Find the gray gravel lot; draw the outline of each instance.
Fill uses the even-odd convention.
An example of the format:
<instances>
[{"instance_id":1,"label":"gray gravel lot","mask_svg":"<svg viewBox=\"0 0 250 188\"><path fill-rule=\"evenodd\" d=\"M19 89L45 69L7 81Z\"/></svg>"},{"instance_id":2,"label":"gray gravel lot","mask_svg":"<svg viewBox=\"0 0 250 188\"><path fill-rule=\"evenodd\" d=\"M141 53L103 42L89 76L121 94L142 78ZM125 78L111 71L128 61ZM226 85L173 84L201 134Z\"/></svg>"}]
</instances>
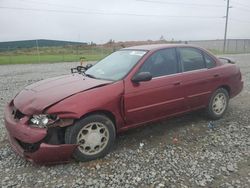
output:
<instances>
[{"instance_id":1,"label":"gray gravel lot","mask_svg":"<svg viewBox=\"0 0 250 188\"><path fill-rule=\"evenodd\" d=\"M244 88L241 94L230 101L230 105L228 111L222 120L211 122L215 125L213 129L208 128L209 119L208 121L201 112L196 112L177 118L148 125L119 135L111 153L104 158L99 160L83 163L71 162L73 163L51 166L38 166L24 160L13 152L7 140L3 119L3 111L5 104L13 98L17 92L27 85L42 79L58 75L69 73L71 67L77 63L66 63L31 65L9 65L0 66L0 169L1 187L183 187L250 187L250 71L250 54L244 55L230 55L237 60L242 72L245 83Z\"/></svg>"}]
</instances>

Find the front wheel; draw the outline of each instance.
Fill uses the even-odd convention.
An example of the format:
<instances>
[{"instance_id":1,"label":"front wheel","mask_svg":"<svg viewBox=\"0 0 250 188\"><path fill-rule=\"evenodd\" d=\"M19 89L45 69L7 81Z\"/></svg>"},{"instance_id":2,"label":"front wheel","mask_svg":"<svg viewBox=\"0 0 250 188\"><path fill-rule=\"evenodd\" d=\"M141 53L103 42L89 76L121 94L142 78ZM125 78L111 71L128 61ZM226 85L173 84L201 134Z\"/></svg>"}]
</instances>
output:
<instances>
[{"instance_id":1,"label":"front wheel","mask_svg":"<svg viewBox=\"0 0 250 188\"><path fill-rule=\"evenodd\" d=\"M208 106L207 109L207 111L208 117L215 120L221 118L224 114L225 113L228 106L229 99L229 95L227 91L223 88L219 88L213 93Z\"/></svg>"},{"instance_id":2,"label":"front wheel","mask_svg":"<svg viewBox=\"0 0 250 188\"><path fill-rule=\"evenodd\" d=\"M73 125L67 128L65 134L65 142L68 144L78 144L78 146L74 152L73 157L78 161L87 161L96 159L105 156L109 151L115 139L115 128L113 123L110 119L103 115L99 114L94 114L96 115L91 115L78 121Z\"/></svg>"}]
</instances>

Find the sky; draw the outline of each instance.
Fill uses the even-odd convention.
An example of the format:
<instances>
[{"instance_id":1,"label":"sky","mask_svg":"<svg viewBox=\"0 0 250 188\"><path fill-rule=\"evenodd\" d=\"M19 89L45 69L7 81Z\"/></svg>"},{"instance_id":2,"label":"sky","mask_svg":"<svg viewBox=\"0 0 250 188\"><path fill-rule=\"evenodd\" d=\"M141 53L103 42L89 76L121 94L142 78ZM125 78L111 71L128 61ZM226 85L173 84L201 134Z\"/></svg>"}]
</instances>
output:
<instances>
[{"instance_id":1,"label":"sky","mask_svg":"<svg viewBox=\"0 0 250 188\"><path fill-rule=\"evenodd\" d=\"M86 42L105 43L111 39L118 41L147 40L157 40L162 36L167 40L196 40L223 39L224 35L226 8L227 0L128 0L0 0L0 41L8 41L38 39L48 39ZM228 31L228 38L250 38L250 0L230 0Z\"/></svg>"}]
</instances>

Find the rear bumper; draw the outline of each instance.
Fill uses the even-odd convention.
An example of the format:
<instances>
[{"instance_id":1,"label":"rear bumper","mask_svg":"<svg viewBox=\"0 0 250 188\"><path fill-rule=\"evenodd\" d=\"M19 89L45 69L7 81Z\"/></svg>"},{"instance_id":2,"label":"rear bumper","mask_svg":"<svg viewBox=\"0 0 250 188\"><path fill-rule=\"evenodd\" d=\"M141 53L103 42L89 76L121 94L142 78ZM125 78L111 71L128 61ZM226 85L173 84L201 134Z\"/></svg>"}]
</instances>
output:
<instances>
[{"instance_id":1,"label":"rear bumper","mask_svg":"<svg viewBox=\"0 0 250 188\"><path fill-rule=\"evenodd\" d=\"M42 164L48 164L61 163L70 161L73 152L77 145L71 144L67 144L55 145L44 143L44 139L47 134L47 129L42 129L29 127L27 123L28 121L28 117L24 117L19 120L14 119L12 114L10 105L6 106L4 115L5 127L6 127L9 141L14 151L21 156L32 162ZM34 151L29 151L22 147L19 141L27 144L37 144L38 148Z\"/></svg>"},{"instance_id":2,"label":"rear bumper","mask_svg":"<svg viewBox=\"0 0 250 188\"><path fill-rule=\"evenodd\" d=\"M233 89L232 87L232 92L230 96L230 98L232 98L239 94L243 89L244 82L242 81L241 80L239 84L237 84Z\"/></svg>"}]
</instances>

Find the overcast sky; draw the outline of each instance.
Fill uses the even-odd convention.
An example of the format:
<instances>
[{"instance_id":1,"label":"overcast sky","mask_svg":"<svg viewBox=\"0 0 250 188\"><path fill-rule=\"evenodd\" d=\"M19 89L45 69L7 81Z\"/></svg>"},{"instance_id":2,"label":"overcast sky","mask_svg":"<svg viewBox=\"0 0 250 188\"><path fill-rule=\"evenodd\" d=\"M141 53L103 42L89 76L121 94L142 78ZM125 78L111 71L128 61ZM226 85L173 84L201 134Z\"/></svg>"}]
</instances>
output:
<instances>
[{"instance_id":1,"label":"overcast sky","mask_svg":"<svg viewBox=\"0 0 250 188\"><path fill-rule=\"evenodd\" d=\"M226 7L226 0L124 0L0 0L0 41L7 41L33 39L49 39L88 42L104 43L111 39L116 41L139 40L158 40L162 34L168 40L174 39L179 40L222 39L224 34L225 17ZM230 0L231 7L229 17L228 38L250 38L250 0Z\"/></svg>"}]
</instances>

